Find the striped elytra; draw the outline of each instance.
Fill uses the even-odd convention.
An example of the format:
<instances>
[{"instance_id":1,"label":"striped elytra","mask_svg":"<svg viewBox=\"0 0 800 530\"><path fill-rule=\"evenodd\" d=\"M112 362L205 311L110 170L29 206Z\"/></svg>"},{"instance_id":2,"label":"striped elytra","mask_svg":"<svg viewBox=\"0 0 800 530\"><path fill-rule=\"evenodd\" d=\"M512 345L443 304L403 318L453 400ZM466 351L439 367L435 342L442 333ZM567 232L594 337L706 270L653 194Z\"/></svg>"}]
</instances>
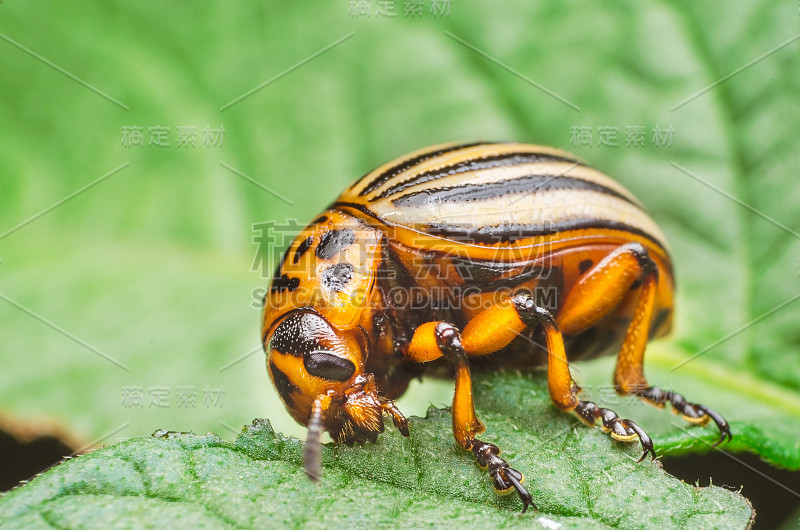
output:
<instances>
[{"instance_id":1,"label":"striped elytra","mask_svg":"<svg viewBox=\"0 0 800 530\"><path fill-rule=\"evenodd\" d=\"M446 238L450 236L479 244L490 244L503 237L514 240L577 230L617 230L641 235L663 250L667 247L662 233L644 210L640 202L617 182L568 154L552 148L514 143L479 143L433 147L386 164L367 174L337 200L336 205L354 208L388 224L408 227Z\"/></svg>"}]
</instances>

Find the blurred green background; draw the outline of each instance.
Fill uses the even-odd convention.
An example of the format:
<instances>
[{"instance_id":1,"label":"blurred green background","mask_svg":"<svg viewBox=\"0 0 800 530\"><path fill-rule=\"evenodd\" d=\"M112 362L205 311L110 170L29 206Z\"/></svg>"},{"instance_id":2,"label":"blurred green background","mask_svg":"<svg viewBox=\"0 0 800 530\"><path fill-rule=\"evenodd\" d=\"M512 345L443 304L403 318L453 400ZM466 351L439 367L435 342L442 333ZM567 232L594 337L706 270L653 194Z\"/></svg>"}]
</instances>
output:
<instances>
[{"instance_id":1,"label":"blurred green background","mask_svg":"<svg viewBox=\"0 0 800 530\"><path fill-rule=\"evenodd\" d=\"M494 5L476 0L300 3L56 2L7 2L0 3L0 260L0 415L13 423L56 422L84 443L103 443L164 428L217 433L226 438L255 417L268 417L279 432L304 434L285 413L268 380L259 343L259 300L273 266L257 271L253 225L266 222L307 222L352 180L389 159L430 144L458 140L514 140L551 145L574 152L624 184L645 203L672 245L679 287L676 330L667 347L654 348L648 365L663 384L699 379L706 401L731 419L752 420L755 411L714 399L716 384L762 411L777 407L784 423L800 422L800 302L781 305L800 293L799 201L800 48L797 3L742 1L709 6L686 1L656 3L518 2ZM400 404L413 415L448 400L448 383L422 384ZM609 381L609 363L579 365L578 379ZM682 369L670 372L675 363L742 329ZM131 145L130 132L141 127L143 145ZM157 127L165 132L166 147L153 144ZM182 145L181 134L195 132L195 145ZM626 144L637 127L642 143ZM575 133L592 134L586 146ZM394 4L394 16L378 9ZM662 416L662 431L673 429ZM679 387L691 399L692 388Z\"/></svg>"}]
</instances>

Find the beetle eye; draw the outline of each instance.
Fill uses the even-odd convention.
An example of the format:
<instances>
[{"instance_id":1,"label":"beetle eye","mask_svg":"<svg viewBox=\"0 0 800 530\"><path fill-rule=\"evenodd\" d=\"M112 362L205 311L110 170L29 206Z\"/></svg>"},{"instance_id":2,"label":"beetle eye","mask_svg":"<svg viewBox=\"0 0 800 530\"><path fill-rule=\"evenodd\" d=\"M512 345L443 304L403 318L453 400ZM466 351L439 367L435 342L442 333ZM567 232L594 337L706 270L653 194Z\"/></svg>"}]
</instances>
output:
<instances>
[{"instance_id":1,"label":"beetle eye","mask_svg":"<svg viewBox=\"0 0 800 530\"><path fill-rule=\"evenodd\" d=\"M318 351L304 354L304 365L308 373L312 375L330 380L339 381L346 381L355 373L356 367L351 361L326 352Z\"/></svg>"}]
</instances>

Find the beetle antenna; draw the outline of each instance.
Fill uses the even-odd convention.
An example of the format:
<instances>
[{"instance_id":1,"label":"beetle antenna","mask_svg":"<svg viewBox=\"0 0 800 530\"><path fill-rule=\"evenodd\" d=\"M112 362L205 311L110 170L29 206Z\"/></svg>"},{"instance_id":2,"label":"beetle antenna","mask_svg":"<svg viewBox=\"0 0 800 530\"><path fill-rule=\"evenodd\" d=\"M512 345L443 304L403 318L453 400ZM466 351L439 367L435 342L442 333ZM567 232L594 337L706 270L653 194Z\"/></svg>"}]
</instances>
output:
<instances>
[{"instance_id":1,"label":"beetle antenna","mask_svg":"<svg viewBox=\"0 0 800 530\"><path fill-rule=\"evenodd\" d=\"M313 403L308 426L308 433L304 448L304 469L306 474L311 480L316 482L321 479L321 438L324 428L322 419L323 411L323 396L318 396Z\"/></svg>"}]
</instances>

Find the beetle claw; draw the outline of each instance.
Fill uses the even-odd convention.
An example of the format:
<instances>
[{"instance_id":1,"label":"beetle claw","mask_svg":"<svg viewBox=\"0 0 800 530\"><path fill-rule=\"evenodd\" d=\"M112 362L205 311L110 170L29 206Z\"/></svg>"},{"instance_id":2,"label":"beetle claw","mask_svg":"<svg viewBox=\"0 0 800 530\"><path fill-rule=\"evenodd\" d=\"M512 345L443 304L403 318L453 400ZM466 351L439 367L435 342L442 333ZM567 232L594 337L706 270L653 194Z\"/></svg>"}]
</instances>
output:
<instances>
[{"instance_id":1,"label":"beetle claw","mask_svg":"<svg viewBox=\"0 0 800 530\"><path fill-rule=\"evenodd\" d=\"M530 493L523 485L525 479L523 474L509 466L505 460L499 457L500 451L496 445L473 439L471 450L479 467L488 471L493 480L494 489L499 493L504 494L515 490L523 504L522 514L526 512L529 507L533 507L534 511L538 511Z\"/></svg>"},{"instance_id":2,"label":"beetle claw","mask_svg":"<svg viewBox=\"0 0 800 530\"><path fill-rule=\"evenodd\" d=\"M720 415L706 406L700 405L694 405L697 409L701 411L713 420L720 432L720 439L711 446L715 447L726 441L731 441L733 437L728 422Z\"/></svg>"},{"instance_id":3,"label":"beetle claw","mask_svg":"<svg viewBox=\"0 0 800 530\"><path fill-rule=\"evenodd\" d=\"M715 447L724 442L732 440L733 437L728 422L720 415L706 406L689 402L680 394L669 391L663 391L656 387L650 387L641 392L640 397L651 403L662 407L664 403L669 402L675 412L680 413L685 419L691 423L703 425L707 423L710 419L715 423L720 433L720 439L711 446Z\"/></svg>"}]
</instances>

